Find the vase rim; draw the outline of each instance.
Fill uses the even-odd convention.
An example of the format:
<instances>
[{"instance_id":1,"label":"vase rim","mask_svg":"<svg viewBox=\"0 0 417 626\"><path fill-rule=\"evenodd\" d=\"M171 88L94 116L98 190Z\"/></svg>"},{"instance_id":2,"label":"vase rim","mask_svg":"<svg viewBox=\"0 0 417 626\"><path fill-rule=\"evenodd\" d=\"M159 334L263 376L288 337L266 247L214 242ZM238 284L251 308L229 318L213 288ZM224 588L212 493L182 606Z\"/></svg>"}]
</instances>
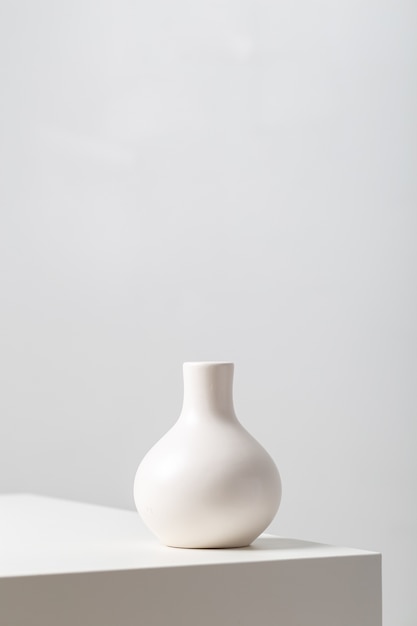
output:
<instances>
[{"instance_id":1,"label":"vase rim","mask_svg":"<svg viewBox=\"0 0 417 626\"><path fill-rule=\"evenodd\" d=\"M205 367L210 366L219 366L223 365L230 366L234 365L234 363L230 361L198 361L192 362L194 361L189 361L182 364L185 366Z\"/></svg>"}]
</instances>

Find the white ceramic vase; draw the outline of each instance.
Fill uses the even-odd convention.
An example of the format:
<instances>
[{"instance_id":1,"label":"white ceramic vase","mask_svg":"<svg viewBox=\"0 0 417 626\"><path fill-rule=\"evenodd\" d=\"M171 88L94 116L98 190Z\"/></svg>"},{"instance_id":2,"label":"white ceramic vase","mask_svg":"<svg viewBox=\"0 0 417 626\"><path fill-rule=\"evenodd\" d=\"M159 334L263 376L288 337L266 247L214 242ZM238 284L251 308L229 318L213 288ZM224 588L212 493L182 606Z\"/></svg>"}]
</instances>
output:
<instances>
[{"instance_id":1,"label":"white ceramic vase","mask_svg":"<svg viewBox=\"0 0 417 626\"><path fill-rule=\"evenodd\" d=\"M174 425L145 456L136 473L134 488L135 502L139 513L150 530L166 545L185 548L226 548L248 546L270 524L278 509L281 497L281 483L278 471L272 459L260 444L245 430L236 417L233 406L233 363L217 362L184 363L184 399L181 415Z\"/></svg>"}]
</instances>

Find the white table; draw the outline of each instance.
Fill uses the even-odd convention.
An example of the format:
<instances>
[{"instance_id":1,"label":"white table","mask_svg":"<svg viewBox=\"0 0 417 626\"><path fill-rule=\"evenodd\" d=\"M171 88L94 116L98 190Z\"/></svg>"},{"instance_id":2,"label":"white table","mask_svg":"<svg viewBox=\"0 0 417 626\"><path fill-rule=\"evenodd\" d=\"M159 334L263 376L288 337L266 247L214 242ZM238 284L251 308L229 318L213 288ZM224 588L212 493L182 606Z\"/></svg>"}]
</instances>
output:
<instances>
[{"instance_id":1,"label":"white table","mask_svg":"<svg viewBox=\"0 0 417 626\"><path fill-rule=\"evenodd\" d=\"M0 626L325 626L381 626L381 563L380 554L264 535L250 547L232 550L182 550L159 545L143 526L138 515L133 512L29 495L0 495Z\"/></svg>"}]
</instances>

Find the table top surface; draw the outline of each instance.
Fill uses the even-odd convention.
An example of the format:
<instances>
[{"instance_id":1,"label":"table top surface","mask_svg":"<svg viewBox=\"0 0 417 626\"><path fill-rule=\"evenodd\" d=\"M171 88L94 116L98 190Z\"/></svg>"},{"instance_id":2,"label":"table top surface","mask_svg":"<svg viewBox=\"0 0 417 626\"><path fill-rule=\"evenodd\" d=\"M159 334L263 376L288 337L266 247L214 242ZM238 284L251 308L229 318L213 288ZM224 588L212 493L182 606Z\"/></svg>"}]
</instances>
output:
<instances>
[{"instance_id":1,"label":"table top surface","mask_svg":"<svg viewBox=\"0 0 417 626\"><path fill-rule=\"evenodd\" d=\"M8 577L87 572L178 567L217 564L325 558L376 554L368 551L326 545L302 540L262 535L248 548L207 550L169 548L160 544L144 526L136 512L33 495L16 494L0 496L0 578Z\"/></svg>"}]
</instances>

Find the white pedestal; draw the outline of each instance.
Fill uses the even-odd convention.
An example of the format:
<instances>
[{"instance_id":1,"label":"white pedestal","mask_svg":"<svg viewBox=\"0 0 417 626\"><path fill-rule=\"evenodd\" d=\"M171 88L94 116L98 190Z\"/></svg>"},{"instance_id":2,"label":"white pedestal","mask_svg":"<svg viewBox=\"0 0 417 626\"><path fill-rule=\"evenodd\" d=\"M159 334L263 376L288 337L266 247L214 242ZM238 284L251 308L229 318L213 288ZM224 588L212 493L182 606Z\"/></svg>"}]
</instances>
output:
<instances>
[{"instance_id":1,"label":"white pedestal","mask_svg":"<svg viewBox=\"0 0 417 626\"><path fill-rule=\"evenodd\" d=\"M0 496L0 624L6 626L294 626L381 626L381 567L380 554L264 535L248 548L229 550L182 550L159 545L142 526L139 516L133 512L27 495Z\"/></svg>"}]
</instances>

